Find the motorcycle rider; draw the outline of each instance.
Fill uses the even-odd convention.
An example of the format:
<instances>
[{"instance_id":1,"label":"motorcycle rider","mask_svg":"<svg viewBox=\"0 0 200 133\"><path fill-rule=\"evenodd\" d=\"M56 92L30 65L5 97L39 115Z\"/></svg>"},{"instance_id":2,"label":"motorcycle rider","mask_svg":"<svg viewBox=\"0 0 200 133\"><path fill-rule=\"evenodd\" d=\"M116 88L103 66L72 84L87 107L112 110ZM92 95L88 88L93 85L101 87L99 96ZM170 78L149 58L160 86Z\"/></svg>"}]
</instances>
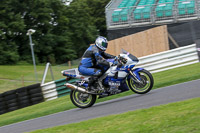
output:
<instances>
[{"instance_id":1,"label":"motorcycle rider","mask_svg":"<svg viewBox=\"0 0 200 133\"><path fill-rule=\"evenodd\" d=\"M111 55L107 53L104 52L106 51L108 44L108 42L106 38L102 36L100 36L96 38L95 45L91 45L85 52L82 57L82 59L79 65L78 69L81 74L85 75L90 76L88 85L90 89L94 89L93 83L107 70L110 66L109 62L106 61L106 59L114 59L116 56Z\"/></svg>"}]
</instances>

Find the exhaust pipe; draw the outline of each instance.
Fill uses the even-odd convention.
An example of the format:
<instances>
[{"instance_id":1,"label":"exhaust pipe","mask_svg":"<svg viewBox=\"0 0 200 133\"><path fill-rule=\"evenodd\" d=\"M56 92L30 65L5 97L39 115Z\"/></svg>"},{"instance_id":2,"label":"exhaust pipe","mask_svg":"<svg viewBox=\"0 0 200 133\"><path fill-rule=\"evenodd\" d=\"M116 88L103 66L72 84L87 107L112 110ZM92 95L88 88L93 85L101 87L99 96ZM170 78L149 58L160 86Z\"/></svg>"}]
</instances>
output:
<instances>
[{"instance_id":1,"label":"exhaust pipe","mask_svg":"<svg viewBox=\"0 0 200 133\"><path fill-rule=\"evenodd\" d=\"M66 83L65 86L73 90L77 90L84 93L89 93L89 92L82 88L72 84L68 83Z\"/></svg>"}]
</instances>

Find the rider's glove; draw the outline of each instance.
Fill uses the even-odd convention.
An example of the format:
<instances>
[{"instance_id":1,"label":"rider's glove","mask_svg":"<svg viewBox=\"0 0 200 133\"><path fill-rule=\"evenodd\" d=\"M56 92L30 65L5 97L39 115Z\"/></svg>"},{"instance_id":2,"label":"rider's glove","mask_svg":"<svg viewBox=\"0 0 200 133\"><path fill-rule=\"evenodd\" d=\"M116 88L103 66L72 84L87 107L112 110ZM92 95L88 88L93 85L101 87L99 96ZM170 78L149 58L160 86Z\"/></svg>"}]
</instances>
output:
<instances>
[{"instance_id":1,"label":"rider's glove","mask_svg":"<svg viewBox=\"0 0 200 133\"><path fill-rule=\"evenodd\" d=\"M117 55L114 59L113 64L116 65L118 64L118 59Z\"/></svg>"},{"instance_id":2,"label":"rider's glove","mask_svg":"<svg viewBox=\"0 0 200 133\"><path fill-rule=\"evenodd\" d=\"M111 62L109 62L109 66L112 66L114 64Z\"/></svg>"},{"instance_id":3,"label":"rider's glove","mask_svg":"<svg viewBox=\"0 0 200 133\"><path fill-rule=\"evenodd\" d=\"M115 65L119 64L118 63L118 61L115 57L114 59L107 59L107 63L108 61L110 66Z\"/></svg>"},{"instance_id":4,"label":"rider's glove","mask_svg":"<svg viewBox=\"0 0 200 133\"><path fill-rule=\"evenodd\" d=\"M118 63L117 59L116 61L115 59L113 62L113 65L117 65Z\"/></svg>"}]
</instances>

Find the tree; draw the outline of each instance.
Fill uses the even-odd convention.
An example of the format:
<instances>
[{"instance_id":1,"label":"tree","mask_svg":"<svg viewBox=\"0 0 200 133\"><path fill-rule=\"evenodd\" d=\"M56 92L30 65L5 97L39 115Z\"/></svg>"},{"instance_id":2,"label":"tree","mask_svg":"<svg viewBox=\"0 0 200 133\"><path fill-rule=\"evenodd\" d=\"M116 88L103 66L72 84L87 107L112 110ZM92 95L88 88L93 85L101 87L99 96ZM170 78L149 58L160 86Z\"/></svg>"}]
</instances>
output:
<instances>
[{"instance_id":1,"label":"tree","mask_svg":"<svg viewBox=\"0 0 200 133\"><path fill-rule=\"evenodd\" d=\"M11 1L7 0L9 1L1 1L0 8L0 18L4 20L2 21L1 19L0 24L0 64L13 64L17 62L19 60L18 47L16 44L17 42L13 41L20 36L21 36L21 30L22 32L24 28L24 24L21 18L20 14L13 12L11 4Z\"/></svg>"},{"instance_id":2,"label":"tree","mask_svg":"<svg viewBox=\"0 0 200 133\"><path fill-rule=\"evenodd\" d=\"M68 8L67 13L68 11L67 15L69 19L69 27L73 44L74 44L74 50L76 50L78 58L79 56L80 58L87 47L88 49L89 44L93 44L96 37L98 34L95 24L91 16L90 15L90 9L87 4L86 2L77 0L73 2L72 2Z\"/></svg>"},{"instance_id":3,"label":"tree","mask_svg":"<svg viewBox=\"0 0 200 133\"><path fill-rule=\"evenodd\" d=\"M99 33L101 36L105 36L106 38L107 34L106 22L105 11L105 7L109 2L111 0L86 0L87 3L90 9L89 8L90 12L90 16L92 16L96 26L99 32Z\"/></svg>"},{"instance_id":4,"label":"tree","mask_svg":"<svg viewBox=\"0 0 200 133\"><path fill-rule=\"evenodd\" d=\"M69 34L65 31L69 28L67 27L68 20L66 16L66 6L59 0L53 0L51 1L47 0L43 0L25 1L21 0L17 1L13 0L2 1L0 7L1 9L0 14L2 19L0 23L1 29L1 34L0 32L1 40L0 44L1 56L1 64L7 64L12 61L12 63L16 63L19 59L27 61L32 63L31 53L30 49L28 36L26 36L27 29L35 29L36 33L32 35L34 45L34 49L37 62L41 62L41 63L49 61L53 62L53 63L57 62L61 62L77 57L73 50L72 46L72 42L70 38L65 36Z\"/></svg>"},{"instance_id":5,"label":"tree","mask_svg":"<svg viewBox=\"0 0 200 133\"><path fill-rule=\"evenodd\" d=\"M21 60L26 61L32 63L31 50L30 51L29 39L26 34L28 29L34 29L37 31L32 36L34 47L36 62L40 63L44 63L48 61L52 63L62 63L76 58L80 58L85 50L90 44L94 43L95 39L98 35L106 36L106 32L104 8L108 1L109 0L104 1L96 0L92 1L88 0L75 0L69 5L71 6L67 6L60 0L31 0L27 1L21 0L6 0L0 2L0 15L1 19L0 24L0 64L12 64L16 63Z\"/></svg>"}]
</instances>

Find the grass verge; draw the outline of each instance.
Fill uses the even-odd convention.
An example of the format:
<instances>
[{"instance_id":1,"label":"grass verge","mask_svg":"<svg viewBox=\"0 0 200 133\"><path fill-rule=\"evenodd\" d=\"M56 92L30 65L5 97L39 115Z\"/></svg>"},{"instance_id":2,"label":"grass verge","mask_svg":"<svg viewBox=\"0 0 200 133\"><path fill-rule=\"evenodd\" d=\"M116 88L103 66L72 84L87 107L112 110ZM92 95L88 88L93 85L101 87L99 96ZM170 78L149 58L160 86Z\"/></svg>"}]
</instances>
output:
<instances>
[{"instance_id":1,"label":"grass verge","mask_svg":"<svg viewBox=\"0 0 200 133\"><path fill-rule=\"evenodd\" d=\"M45 102L32 106L18 110L1 115L0 116L0 126L2 126L18 122L35 118L63 111L74 108L76 107L70 102L69 96L64 96L66 97L59 98L51 101ZM200 69L200 64L196 62L196 64L186 66L166 71L153 74L153 75L155 82L154 89L179 83L193 80L198 79L200 79L200 73L199 75ZM124 96L133 94L131 90L127 92L123 93L105 98L97 100L97 102L100 102Z\"/></svg>"},{"instance_id":2,"label":"grass verge","mask_svg":"<svg viewBox=\"0 0 200 133\"><path fill-rule=\"evenodd\" d=\"M121 114L108 116L94 119L85 121L78 123L71 124L40 130L34 131L30 133L134 133L172 133L200 133L200 102L199 104L200 98L192 99L180 102L164 105L148 108L150 109L145 109L128 112Z\"/></svg>"},{"instance_id":3,"label":"grass verge","mask_svg":"<svg viewBox=\"0 0 200 133\"><path fill-rule=\"evenodd\" d=\"M34 69L32 65L25 65L27 66L21 65L10 66L4 65L0 65L0 93L10 90L33 84L35 84L36 83ZM52 66L52 69L54 77L55 80L59 79L64 78L61 73L62 70L64 70L68 69L68 66ZM45 71L45 66L37 66L37 70L38 82L41 82L43 77L44 69ZM45 81L47 82L52 81L52 79L50 74L50 70L49 70Z\"/></svg>"}]
</instances>

